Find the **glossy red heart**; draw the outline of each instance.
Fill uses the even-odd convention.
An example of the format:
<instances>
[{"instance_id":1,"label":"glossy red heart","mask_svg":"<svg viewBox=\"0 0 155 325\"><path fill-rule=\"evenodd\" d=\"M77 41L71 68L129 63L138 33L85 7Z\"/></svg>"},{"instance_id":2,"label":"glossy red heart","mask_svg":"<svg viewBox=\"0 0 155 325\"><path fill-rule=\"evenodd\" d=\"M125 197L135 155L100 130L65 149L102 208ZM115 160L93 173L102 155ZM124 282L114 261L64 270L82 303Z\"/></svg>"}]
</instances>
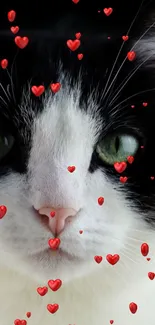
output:
<instances>
[{"instance_id":1,"label":"glossy red heart","mask_svg":"<svg viewBox=\"0 0 155 325\"><path fill-rule=\"evenodd\" d=\"M119 261L120 257L118 254L113 255L109 254L106 256L107 261L112 265L114 265Z\"/></svg>"},{"instance_id":2,"label":"glossy red heart","mask_svg":"<svg viewBox=\"0 0 155 325\"><path fill-rule=\"evenodd\" d=\"M76 167L74 166L68 166L67 168L70 173L73 173L75 171Z\"/></svg>"},{"instance_id":3,"label":"glossy red heart","mask_svg":"<svg viewBox=\"0 0 155 325\"><path fill-rule=\"evenodd\" d=\"M129 61L133 61L136 57L136 53L134 51L130 51L127 53L127 57Z\"/></svg>"},{"instance_id":4,"label":"glossy red heart","mask_svg":"<svg viewBox=\"0 0 155 325\"><path fill-rule=\"evenodd\" d=\"M141 253L143 256L147 256L149 252L149 245L147 243L143 243L141 246Z\"/></svg>"},{"instance_id":5,"label":"glossy red heart","mask_svg":"<svg viewBox=\"0 0 155 325\"><path fill-rule=\"evenodd\" d=\"M47 307L48 311L53 314L59 309L59 305L57 304L48 304Z\"/></svg>"},{"instance_id":6,"label":"glossy red heart","mask_svg":"<svg viewBox=\"0 0 155 325\"><path fill-rule=\"evenodd\" d=\"M78 39L82 38L81 37L81 33L79 32L75 34L75 37Z\"/></svg>"},{"instance_id":7,"label":"glossy red heart","mask_svg":"<svg viewBox=\"0 0 155 325\"><path fill-rule=\"evenodd\" d=\"M82 60L84 55L81 53L80 53L77 55L78 59L78 60Z\"/></svg>"},{"instance_id":8,"label":"glossy red heart","mask_svg":"<svg viewBox=\"0 0 155 325\"><path fill-rule=\"evenodd\" d=\"M126 41L129 39L129 36L125 35L126 36L122 36L122 38L125 42Z\"/></svg>"},{"instance_id":9,"label":"glossy red heart","mask_svg":"<svg viewBox=\"0 0 155 325\"><path fill-rule=\"evenodd\" d=\"M14 325L27 325L27 321L25 320L16 319L14 322Z\"/></svg>"},{"instance_id":10,"label":"glossy red heart","mask_svg":"<svg viewBox=\"0 0 155 325\"><path fill-rule=\"evenodd\" d=\"M23 49L28 45L29 41L28 37L24 37L16 36L14 40L16 45L21 49Z\"/></svg>"},{"instance_id":11,"label":"glossy red heart","mask_svg":"<svg viewBox=\"0 0 155 325\"><path fill-rule=\"evenodd\" d=\"M102 262L103 258L102 256L94 256L94 261L95 259L96 263L100 264Z\"/></svg>"},{"instance_id":12,"label":"glossy red heart","mask_svg":"<svg viewBox=\"0 0 155 325\"><path fill-rule=\"evenodd\" d=\"M17 34L19 30L19 26L12 26L10 29L13 34Z\"/></svg>"},{"instance_id":13,"label":"glossy red heart","mask_svg":"<svg viewBox=\"0 0 155 325\"><path fill-rule=\"evenodd\" d=\"M51 249L55 250L59 247L61 242L59 238L55 238L53 239L49 239L48 243Z\"/></svg>"},{"instance_id":14,"label":"glossy red heart","mask_svg":"<svg viewBox=\"0 0 155 325\"><path fill-rule=\"evenodd\" d=\"M147 107L148 105L148 103L147 102L143 102L142 106L143 104L143 107Z\"/></svg>"},{"instance_id":15,"label":"glossy red heart","mask_svg":"<svg viewBox=\"0 0 155 325\"><path fill-rule=\"evenodd\" d=\"M0 219L2 219L5 215L7 212L7 207L3 205L1 205L0 208Z\"/></svg>"},{"instance_id":16,"label":"glossy red heart","mask_svg":"<svg viewBox=\"0 0 155 325\"><path fill-rule=\"evenodd\" d=\"M138 308L137 304L133 302L129 304L129 308L131 312L131 313L135 314Z\"/></svg>"},{"instance_id":17,"label":"glossy red heart","mask_svg":"<svg viewBox=\"0 0 155 325\"><path fill-rule=\"evenodd\" d=\"M67 45L70 50L74 51L78 49L81 43L80 40L76 39L77 40L69 40L67 41Z\"/></svg>"},{"instance_id":18,"label":"glossy red heart","mask_svg":"<svg viewBox=\"0 0 155 325\"><path fill-rule=\"evenodd\" d=\"M134 157L132 156L128 156L127 159L128 163L132 164L134 160Z\"/></svg>"},{"instance_id":19,"label":"glossy red heart","mask_svg":"<svg viewBox=\"0 0 155 325\"><path fill-rule=\"evenodd\" d=\"M155 273L151 272L148 272L148 276L150 280L153 280L155 277Z\"/></svg>"},{"instance_id":20,"label":"glossy red heart","mask_svg":"<svg viewBox=\"0 0 155 325\"><path fill-rule=\"evenodd\" d=\"M45 87L42 85L38 86L32 86L31 89L32 93L37 97L38 97L43 94L44 90L45 92Z\"/></svg>"},{"instance_id":21,"label":"glossy red heart","mask_svg":"<svg viewBox=\"0 0 155 325\"><path fill-rule=\"evenodd\" d=\"M99 205L103 205L104 201L104 197L99 197L98 199L98 203Z\"/></svg>"},{"instance_id":22,"label":"glossy red heart","mask_svg":"<svg viewBox=\"0 0 155 325\"><path fill-rule=\"evenodd\" d=\"M55 211L51 211L50 214L51 217L53 218L55 215Z\"/></svg>"},{"instance_id":23,"label":"glossy red heart","mask_svg":"<svg viewBox=\"0 0 155 325\"><path fill-rule=\"evenodd\" d=\"M1 67L4 69L6 69L8 65L8 60L7 59L3 59L2 61L1 59Z\"/></svg>"},{"instance_id":24,"label":"glossy red heart","mask_svg":"<svg viewBox=\"0 0 155 325\"><path fill-rule=\"evenodd\" d=\"M124 176L125 177L121 176L120 179L121 184L122 183L126 183L128 179L128 177Z\"/></svg>"},{"instance_id":25,"label":"glossy red heart","mask_svg":"<svg viewBox=\"0 0 155 325\"><path fill-rule=\"evenodd\" d=\"M44 287L39 287L37 288L37 292L38 292L40 296L45 296L48 291L48 289L45 285Z\"/></svg>"},{"instance_id":26,"label":"glossy red heart","mask_svg":"<svg viewBox=\"0 0 155 325\"><path fill-rule=\"evenodd\" d=\"M117 162L113 164L115 165L114 166L115 170L119 173L123 173L121 172L125 171L126 167L127 167L127 163L125 162Z\"/></svg>"},{"instance_id":27,"label":"glossy red heart","mask_svg":"<svg viewBox=\"0 0 155 325\"><path fill-rule=\"evenodd\" d=\"M72 0L73 3L77 4L80 0Z\"/></svg>"},{"instance_id":28,"label":"glossy red heart","mask_svg":"<svg viewBox=\"0 0 155 325\"><path fill-rule=\"evenodd\" d=\"M52 291L57 291L62 285L62 281L59 279L55 279L57 280L50 280L48 281L48 285Z\"/></svg>"},{"instance_id":29,"label":"glossy red heart","mask_svg":"<svg viewBox=\"0 0 155 325\"><path fill-rule=\"evenodd\" d=\"M103 10L106 16L108 16L112 14L113 10L112 8L104 8L104 10Z\"/></svg>"},{"instance_id":30,"label":"glossy red heart","mask_svg":"<svg viewBox=\"0 0 155 325\"><path fill-rule=\"evenodd\" d=\"M27 312L26 315L29 319L31 316L31 312Z\"/></svg>"},{"instance_id":31,"label":"glossy red heart","mask_svg":"<svg viewBox=\"0 0 155 325\"><path fill-rule=\"evenodd\" d=\"M59 91L61 87L61 84L59 83L52 83L50 86L51 90L55 93Z\"/></svg>"},{"instance_id":32,"label":"glossy red heart","mask_svg":"<svg viewBox=\"0 0 155 325\"><path fill-rule=\"evenodd\" d=\"M14 10L10 10L12 11L9 11L7 17L8 15L8 19L11 23L12 22L15 20L16 16L16 12Z\"/></svg>"}]
</instances>

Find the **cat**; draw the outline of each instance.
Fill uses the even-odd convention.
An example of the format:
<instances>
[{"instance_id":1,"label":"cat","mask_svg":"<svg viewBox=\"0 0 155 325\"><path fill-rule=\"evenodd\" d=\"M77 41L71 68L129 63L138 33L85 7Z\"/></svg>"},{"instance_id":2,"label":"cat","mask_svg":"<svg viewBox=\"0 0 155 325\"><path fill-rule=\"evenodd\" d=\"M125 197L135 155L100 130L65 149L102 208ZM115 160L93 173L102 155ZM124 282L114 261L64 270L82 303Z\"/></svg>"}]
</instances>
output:
<instances>
[{"instance_id":1,"label":"cat","mask_svg":"<svg viewBox=\"0 0 155 325\"><path fill-rule=\"evenodd\" d=\"M154 42L155 10L154 1L96 1L88 4L84 0L52 3L49 10L49 3L28 2L1 3L0 21L1 59L0 80L0 212L0 325L66 325L70 324L81 325L113 324L122 325L154 325L155 321L154 307L155 289L155 159L154 155L155 83L154 72L155 50ZM48 280L58 280L59 286L53 292ZM13 26L20 26L17 35L9 29ZM28 37L21 41L18 37ZM14 9L17 14L9 12Z\"/></svg>"}]
</instances>

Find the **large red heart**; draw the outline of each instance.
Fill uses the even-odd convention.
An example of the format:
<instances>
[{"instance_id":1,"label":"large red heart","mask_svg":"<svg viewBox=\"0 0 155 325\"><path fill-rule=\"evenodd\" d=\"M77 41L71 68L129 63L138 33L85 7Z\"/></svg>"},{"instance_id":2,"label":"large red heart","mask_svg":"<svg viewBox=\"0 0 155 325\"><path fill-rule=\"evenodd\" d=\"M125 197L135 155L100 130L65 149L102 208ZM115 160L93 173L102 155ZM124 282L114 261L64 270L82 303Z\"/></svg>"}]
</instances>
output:
<instances>
[{"instance_id":1,"label":"large red heart","mask_svg":"<svg viewBox=\"0 0 155 325\"><path fill-rule=\"evenodd\" d=\"M43 94L44 90L45 92L45 87L42 85L38 86L32 86L31 89L33 94L37 97L38 97Z\"/></svg>"},{"instance_id":2,"label":"large red heart","mask_svg":"<svg viewBox=\"0 0 155 325\"><path fill-rule=\"evenodd\" d=\"M70 50L74 51L78 49L81 43L80 40L76 39L77 40L69 40L67 41L67 45Z\"/></svg>"},{"instance_id":3,"label":"large red heart","mask_svg":"<svg viewBox=\"0 0 155 325\"><path fill-rule=\"evenodd\" d=\"M57 280L50 280L48 281L48 285L52 291L56 291L61 287L62 283L63 282L59 279L55 279Z\"/></svg>"},{"instance_id":4,"label":"large red heart","mask_svg":"<svg viewBox=\"0 0 155 325\"><path fill-rule=\"evenodd\" d=\"M61 242L59 238L55 238L53 239L49 239L48 243L51 249L55 250L59 247L60 243Z\"/></svg>"},{"instance_id":5,"label":"large red heart","mask_svg":"<svg viewBox=\"0 0 155 325\"><path fill-rule=\"evenodd\" d=\"M59 309L59 305L57 304L48 304L47 307L48 311L53 314Z\"/></svg>"},{"instance_id":6,"label":"large red heart","mask_svg":"<svg viewBox=\"0 0 155 325\"><path fill-rule=\"evenodd\" d=\"M14 40L16 45L21 49L24 49L27 45L29 41L28 37L24 37L16 36Z\"/></svg>"},{"instance_id":7,"label":"large red heart","mask_svg":"<svg viewBox=\"0 0 155 325\"><path fill-rule=\"evenodd\" d=\"M106 16L112 15L110 14L114 11L113 10L112 8L104 8L104 10L103 10Z\"/></svg>"},{"instance_id":8,"label":"large red heart","mask_svg":"<svg viewBox=\"0 0 155 325\"><path fill-rule=\"evenodd\" d=\"M27 321L25 320L16 319L14 322L14 325L27 325Z\"/></svg>"},{"instance_id":9,"label":"large red heart","mask_svg":"<svg viewBox=\"0 0 155 325\"><path fill-rule=\"evenodd\" d=\"M113 255L109 254L106 256L107 261L112 265L114 265L119 261L120 257L118 254Z\"/></svg>"},{"instance_id":10,"label":"large red heart","mask_svg":"<svg viewBox=\"0 0 155 325\"><path fill-rule=\"evenodd\" d=\"M114 166L115 170L119 173L122 173L126 168L127 167L127 163L125 162L116 162L115 164L114 162Z\"/></svg>"}]
</instances>

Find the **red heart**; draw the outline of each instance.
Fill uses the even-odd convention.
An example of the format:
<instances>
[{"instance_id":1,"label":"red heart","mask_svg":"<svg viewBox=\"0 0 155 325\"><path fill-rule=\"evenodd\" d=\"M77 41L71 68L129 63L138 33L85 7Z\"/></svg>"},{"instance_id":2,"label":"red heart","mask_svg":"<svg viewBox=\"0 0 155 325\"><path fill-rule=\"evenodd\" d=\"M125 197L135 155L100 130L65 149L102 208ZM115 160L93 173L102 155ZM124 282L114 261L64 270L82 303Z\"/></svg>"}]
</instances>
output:
<instances>
[{"instance_id":1,"label":"red heart","mask_svg":"<svg viewBox=\"0 0 155 325\"><path fill-rule=\"evenodd\" d=\"M10 29L13 34L17 34L19 30L19 26L12 26Z\"/></svg>"},{"instance_id":2,"label":"red heart","mask_svg":"<svg viewBox=\"0 0 155 325\"><path fill-rule=\"evenodd\" d=\"M79 32L75 34L75 37L78 39L82 38L81 37L81 33Z\"/></svg>"},{"instance_id":3,"label":"red heart","mask_svg":"<svg viewBox=\"0 0 155 325\"><path fill-rule=\"evenodd\" d=\"M61 87L61 84L59 83L52 83L50 86L52 91L55 93L59 91Z\"/></svg>"},{"instance_id":4,"label":"red heart","mask_svg":"<svg viewBox=\"0 0 155 325\"><path fill-rule=\"evenodd\" d=\"M136 303L133 302L129 304L129 308L131 312L131 313L135 314L137 310L137 308L138 308Z\"/></svg>"},{"instance_id":5,"label":"red heart","mask_svg":"<svg viewBox=\"0 0 155 325\"><path fill-rule=\"evenodd\" d=\"M114 320L110 320L110 324L113 324L114 322Z\"/></svg>"},{"instance_id":6,"label":"red heart","mask_svg":"<svg viewBox=\"0 0 155 325\"><path fill-rule=\"evenodd\" d=\"M132 164L134 160L134 157L132 156L128 156L127 159L128 163Z\"/></svg>"},{"instance_id":7,"label":"red heart","mask_svg":"<svg viewBox=\"0 0 155 325\"><path fill-rule=\"evenodd\" d=\"M120 182L125 183L127 182L128 178L126 176L124 177L121 176L120 178Z\"/></svg>"},{"instance_id":8,"label":"red heart","mask_svg":"<svg viewBox=\"0 0 155 325\"><path fill-rule=\"evenodd\" d=\"M0 219L2 219L5 215L7 212L7 207L3 205L1 206L0 207Z\"/></svg>"},{"instance_id":9,"label":"red heart","mask_svg":"<svg viewBox=\"0 0 155 325\"><path fill-rule=\"evenodd\" d=\"M127 163L125 162L117 162L113 164L115 165L114 166L115 170L119 173L123 173L121 172L125 171L126 167L127 167Z\"/></svg>"},{"instance_id":10,"label":"red heart","mask_svg":"<svg viewBox=\"0 0 155 325\"><path fill-rule=\"evenodd\" d=\"M131 51L127 53L127 57L129 61L133 61L136 57L136 53L133 51Z\"/></svg>"},{"instance_id":11,"label":"red heart","mask_svg":"<svg viewBox=\"0 0 155 325\"><path fill-rule=\"evenodd\" d=\"M131 105L131 108L135 108L135 105Z\"/></svg>"},{"instance_id":12,"label":"red heart","mask_svg":"<svg viewBox=\"0 0 155 325\"><path fill-rule=\"evenodd\" d=\"M148 278L149 276L150 280L153 280L155 277L155 273L151 272L148 272Z\"/></svg>"},{"instance_id":13,"label":"red heart","mask_svg":"<svg viewBox=\"0 0 155 325\"><path fill-rule=\"evenodd\" d=\"M127 36L122 36L122 38L125 42L126 41L129 39L129 36L125 35Z\"/></svg>"},{"instance_id":14,"label":"red heart","mask_svg":"<svg viewBox=\"0 0 155 325\"><path fill-rule=\"evenodd\" d=\"M49 239L48 243L51 249L56 250L59 246L61 242L59 238L55 238L53 239Z\"/></svg>"},{"instance_id":15,"label":"red heart","mask_svg":"<svg viewBox=\"0 0 155 325\"><path fill-rule=\"evenodd\" d=\"M149 106L148 105L148 103L147 102L143 102L142 106L143 105L145 107Z\"/></svg>"},{"instance_id":16,"label":"red heart","mask_svg":"<svg viewBox=\"0 0 155 325\"><path fill-rule=\"evenodd\" d=\"M109 254L106 256L107 261L112 265L114 265L119 261L120 257L118 254L113 255Z\"/></svg>"},{"instance_id":17,"label":"red heart","mask_svg":"<svg viewBox=\"0 0 155 325\"><path fill-rule=\"evenodd\" d=\"M24 49L27 45L29 41L28 37L24 37L16 36L14 40L16 45L21 49Z\"/></svg>"},{"instance_id":18,"label":"red heart","mask_svg":"<svg viewBox=\"0 0 155 325\"><path fill-rule=\"evenodd\" d=\"M98 203L99 205L103 205L104 202L104 198L103 197L99 197L98 199Z\"/></svg>"},{"instance_id":19,"label":"red heart","mask_svg":"<svg viewBox=\"0 0 155 325\"><path fill-rule=\"evenodd\" d=\"M83 54L81 53L77 55L78 59L81 60L83 59Z\"/></svg>"},{"instance_id":20,"label":"red heart","mask_svg":"<svg viewBox=\"0 0 155 325\"><path fill-rule=\"evenodd\" d=\"M48 304L47 307L48 311L53 314L59 309L59 305L57 304Z\"/></svg>"},{"instance_id":21,"label":"red heart","mask_svg":"<svg viewBox=\"0 0 155 325\"><path fill-rule=\"evenodd\" d=\"M32 86L31 89L32 93L37 97L38 97L43 94L44 90L45 92L45 87L42 85L38 86Z\"/></svg>"},{"instance_id":22,"label":"red heart","mask_svg":"<svg viewBox=\"0 0 155 325\"><path fill-rule=\"evenodd\" d=\"M14 325L27 325L27 321L25 320L16 319L14 322Z\"/></svg>"},{"instance_id":23,"label":"red heart","mask_svg":"<svg viewBox=\"0 0 155 325\"><path fill-rule=\"evenodd\" d=\"M150 258L146 258L147 261L150 261L152 259Z\"/></svg>"},{"instance_id":24,"label":"red heart","mask_svg":"<svg viewBox=\"0 0 155 325\"><path fill-rule=\"evenodd\" d=\"M67 45L70 50L74 51L78 49L81 43L80 40L76 39L77 40L69 40L67 41Z\"/></svg>"},{"instance_id":25,"label":"red heart","mask_svg":"<svg viewBox=\"0 0 155 325\"><path fill-rule=\"evenodd\" d=\"M113 10L112 8L104 8L104 10L103 10L106 15L107 16L112 15L110 14L114 11Z\"/></svg>"},{"instance_id":26,"label":"red heart","mask_svg":"<svg viewBox=\"0 0 155 325\"><path fill-rule=\"evenodd\" d=\"M39 287L37 288L37 292L38 292L40 296L44 296L48 291L48 289L45 285L45 287Z\"/></svg>"},{"instance_id":27,"label":"red heart","mask_svg":"<svg viewBox=\"0 0 155 325\"><path fill-rule=\"evenodd\" d=\"M26 315L29 319L31 316L31 312L27 312Z\"/></svg>"},{"instance_id":28,"label":"red heart","mask_svg":"<svg viewBox=\"0 0 155 325\"><path fill-rule=\"evenodd\" d=\"M83 232L83 230L80 230L79 233L82 234Z\"/></svg>"},{"instance_id":29,"label":"red heart","mask_svg":"<svg viewBox=\"0 0 155 325\"><path fill-rule=\"evenodd\" d=\"M3 59L1 62L1 67L4 69L6 69L8 65L8 60L7 59Z\"/></svg>"},{"instance_id":30,"label":"red heart","mask_svg":"<svg viewBox=\"0 0 155 325\"><path fill-rule=\"evenodd\" d=\"M147 243L143 243L141 246L141 252L143 256L147 256L149 252L149 245Z\"/></svg>"},{"instance_id":31,"label":"red heart","mask_svg":"<svg viewBox=\"0 0 155 325\"><path fill-rule=\"evenodd\" d=\"M76 4L81 0L71 0Z\"/></svg>"},{"instance_id":32,"label":"red heart","mask_svg":"<svg viewBox=\"0 0 155 325\"><path fill-rule=\"evenodd\" d=\"M53 218L55 215L55 211L51 211L50 214L51 217Z\"/></svg>"},{"instance_id":33,"label":"red heart","mask_svg":"<svg viewBox=\"0 0 155 325\"><path fill-rule=\"evenodd\" d=\"M48 285L52 291L57 291L62 285L62 281L59 279L55 279L57 280L50 280L48 281Z\"/></svg>"},{"instance_id":34,"label":"red heart","mask_svg":"<svg viewBox=\"0 0 155 325\"><path fill-rule=\"evenodd\" d=\"M67 168L70 173L74 172L76 168L75 166L68 166Z\"/></svg>"},{"instance_id":35,"label":"red heart","mask_svg":"<svg viewBox=\"0 0 155 325\"><path fill-rule=\"evenodd\" d=\"M94 256L94 259L99 265L102 261L103 257L101 256Z\"/></svg>"},{"instance_id":36,"label":"red heart","mask_svg":"<svg viewBox=\"0 0 155 325\"><path fill-rule=\"evenodd\" d=\"M155 177L153 176L151 176L150 179L153 180L154 180Z\"/></svg>"},{"instance_id":37,"label":"red heart","mask_svg":"<svg viewBox=\"0 0 155 325\"><path fill-rule=\"evenodd\" d=\"M12 10L8 12L8 19L11 23L12 22L14 21L16 16L16 12L13 10Z\"/></svg>"}]
</instances>

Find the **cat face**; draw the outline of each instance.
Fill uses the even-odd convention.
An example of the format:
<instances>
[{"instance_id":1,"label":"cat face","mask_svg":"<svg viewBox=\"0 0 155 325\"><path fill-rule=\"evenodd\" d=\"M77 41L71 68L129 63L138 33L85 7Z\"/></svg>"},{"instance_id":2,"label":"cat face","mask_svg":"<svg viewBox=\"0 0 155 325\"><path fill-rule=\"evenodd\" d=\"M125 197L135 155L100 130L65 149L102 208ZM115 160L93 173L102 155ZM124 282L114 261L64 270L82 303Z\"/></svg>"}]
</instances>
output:
<instances>
[{"instance_id":1,"label":"cat face","mask_svg":"<svg viewBox=\"0 0 155 325\"><path fill-rule=\"evenodd\" d=\"M152 149L152 144L154 133L154 97L152 92L145 92L148 83L153 87L153 81L148 70L138 70L124 88L121 83L131 70L131 61L124 65L121 74L109 90L106 97L106 91L110 85L107 81L110 74L109 67L113 66L113 58L117 55L118 44L116 39L109 44L106 37L100 51L95 54L93 48L88 54L88 59L81 67L74 57L69 59L68 49L59 57L60 67L53 69L54 55L49 59L53 60L51 69L47 73L46 64L40 68L39 62L47 61L42 50L34 44L22 54L16 60L19 87L14 88L10 97L11 86L7 86L7 80L1 89L3 96L1 108L1 135L0 190L1 204L7 206L7 214L0 222L0 236L1 262L22 272L31 272L35 278L59 277L67 281L76 276L80 276L94 270L96 266L94 256L99 255L104 257L108 254L121 254L129 244L129 238L140 238L141 231L148 231L150 226L146 221L153 222L154 199L154 184L150 177L154 175L154 159ZM48 244L49 239L55 238L48 226L48 218L45 224L37 211L44 206L52 209L65 208L75 209L76 214L68 218L63 231L59 235L61 242L60 249L53 251ZM61 85L60 91L54 95L48 89L42 98L36 98L31 91L31 86L38 82L48 84L51 77L51 70ZM128 166L121 174L114 169L114 163L124 161ZM121 66L125 48L117 63L117 68ZM68 165L77 167L73 173L68 172ZM134 69L139 63L141 58L137 51L138 60L132 65ZM104 197L103 206L98 203L98 197ZM120 182L120 176L127 177L127 182ZM134 156L134 163L130 163L128 156ZM49 44L47 40L43 41L49 50ZM60 47L56 44L52 53ZM32 66L34 57L37 65ZM86 49L90 48L86 40ZM25 59L25 68L21 63Z\"/></svg>"}]
</instances>

